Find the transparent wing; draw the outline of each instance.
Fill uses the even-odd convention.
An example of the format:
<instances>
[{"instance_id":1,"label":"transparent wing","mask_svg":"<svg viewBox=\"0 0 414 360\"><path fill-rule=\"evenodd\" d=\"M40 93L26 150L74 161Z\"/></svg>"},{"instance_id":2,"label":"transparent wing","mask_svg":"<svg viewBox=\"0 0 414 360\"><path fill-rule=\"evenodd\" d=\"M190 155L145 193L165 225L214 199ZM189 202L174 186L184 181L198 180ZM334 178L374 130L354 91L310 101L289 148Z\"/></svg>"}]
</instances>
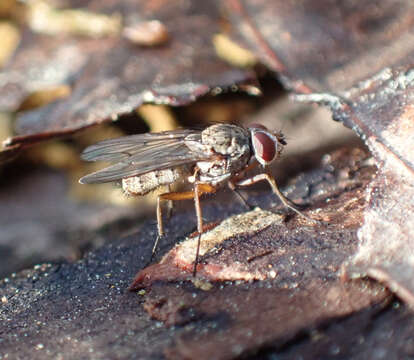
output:
<instances>
[{"instance_id":1,"label":"transparent wing","mask_svg":"<svg viewBox=\"0 0 414 360\"><path fill-rule=\"evenodd\" d=\"M149 152L151 149L162 146L163 144L176 142L182 140L190 134L199 134L201 131L188 129L179 129L175 130L155 133L149 133L126 136L118 138L105 140L86 148L81 155L82 159L89 161L110 161L114 162L123 160L135 154L136 155L142 152Z\"/></svg>"},{"instance_id":2,"label":"transparent wing","mask_svg":"<svg viewBox=\"0 0 414 360\"><path fill-rule=\"evenodd\" d=\"M192 140L200 138L200 131L190 130L179 130L169 132L128 136L122 138L107 140L87 148L81 158L92 161L99 160L119 161L116 164L90 174L80 179L80 183L100 183L114 181L133 176L138 176L156 170L160 170L168 168L173 168L182 165L195 163L206 158L203 154L197 153L189 149L183 140L190 135Z\"/></svg>"}]
</instances>

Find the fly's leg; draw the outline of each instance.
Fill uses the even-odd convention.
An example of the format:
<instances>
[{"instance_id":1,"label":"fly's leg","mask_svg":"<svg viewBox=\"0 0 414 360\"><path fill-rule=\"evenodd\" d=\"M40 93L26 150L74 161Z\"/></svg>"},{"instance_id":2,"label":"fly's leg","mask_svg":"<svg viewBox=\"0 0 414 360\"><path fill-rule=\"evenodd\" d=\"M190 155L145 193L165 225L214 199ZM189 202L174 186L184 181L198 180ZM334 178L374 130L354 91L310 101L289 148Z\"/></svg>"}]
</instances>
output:
<instances>
[{"instance_id":1,"label":"fly's leg","mask_svg":"<svg viewBox=\"0 0 414 360\"><path fill-rule=\"evenodd\" d=\"M234 181L229 181L228 184L229 188L235 193L240 201L248 210L252 210L253 208L253 206L248 203L248 202L240 192L238 191L237 187L237 183L232 182Z\"/></svg>"},{"instance_id":2,"label":"fly's leg","mask_svg":"<svg viewBox=\"0 0 414 360\"><path fill-rule=\"evenodd\" d=\"M254 207L248 203L248 201L242 195L238 190L237 187L239 183L243 177L245 173L254 168L257 167L258 163L257 161L252 161L254 162L250 162L248 166L240 173L235 176L233 176L231 180L228 181L228 185L231 190L235 193L240 201L248 210L252 210Z\"/></svg>"},{"instance_id":3,"label":"fly's leg","mask_svg":"<svg viewBox=\"0 0 414 360\"><path fill-rule=\"evenodd\" d=\"M155 241L153 247L150 262L153 260L157 252L158 245L159 241L164 235L164 230L162 214L161 200L167 200L169 204L172 204L174 200L182 200L193 199L194 195L193 196L193 191L188 191L186 192L169 192L158 195L157 200L156 214L157 218L157 227L158 233ZM171 206L168 208L172 208L172 205Z\"/></svg>"},{"instance_id":4,"label":"fly's leg","mask_svg":"<svg viewBox=\"0 0 414 360\"><path fill-rule=\"evenodd\" d=\"M171 218L173 213L173 209L174 205L172 200L168 200L167 205L167 219L169 219ZM171 191L171 186L169 185L167 185L167 192L170 193Z\"/></svg>"},{"instance_id":5,"label":"fly's leg","mask_svg":"<svg viewBox=\"0 0 414 360\"><path fill-rule=\"evenodd\" d=\"M272 175L268 173L261 173L250 178L240 181L235 184L238 186L249 186L258 182L266 180L270 185L273 191L279 198L283 204L283 205L292 210L301 216L313 222L320 222L317 220L311 218L304 214L298 209L296 207L294 203L282 194L277 185L276 181Z\"/></svg>"},{"instance_id":6,"label":"fly's leg","mask_svg":"<svg viewBox=\"0 0 414 360\"><path fill-rule=\"evenodd\" d=\"M203 231L203 227L202 212L200 202L200 186L201 185L196 182L194 185L194 198L195 206L197 221L197 229L198 233L197 246L193 269L193 277L197 276L196 275L197 267L198 263L200 246L201 238L201 234Z\"/></svg>"},{"instance_id":7,"label":"fly's leg","mask_svg":"<svg viewBox=\"0 0 414 360\"><path fill-rule=\"evenodd\" d=\"M196 254L194 262L193 271L194 278L196 275L199 258L199 254L201 238L201 234L203 233L203 226L202 213L200 201L200 195L207 193L214 193L216 190L216 188L208 184L204 184L196 182L194 185L194 197L195 207L197 219L197 228L198 234Z\"/></svg>"},{"instance_id":8,"label":"fly's leg","mask_svg":"<svg viewBox=\"0 0 414 360\"><path fill-rule=\"evenodd\" d=\"M162 218L162 214L161 201L164 194L162 194L157 196L156 217L157 215L157 236L154 242L154 244L152 250L150 259L147 265L152 262L157 252L158 244L160 240L164 235L164 230Z\"/></svg>"},{"instance_id":9,"label":"fly's leg","mask_svg":"<svg viewBox=\"0 0 414 360\"><path fill-rule=\"evenodd\" d=\"M151 258L150 262L152 261L156 254L159 241L164 235L164 229L162 215L161 200L167 200L171 202L185 200L194 199L196 207L197 223L197 228L200 235L203 231L203 224L201 215L200 196L206 193L213 193L217 190L213 186L206 184L195 183L193 191L179 192L169 192L161 194L157 197L157 207L156 211L157 215L157 224L158 234L153 246ZM196 257L196 264L198 260L199 242Z\"/></svg>"}]
</instances>

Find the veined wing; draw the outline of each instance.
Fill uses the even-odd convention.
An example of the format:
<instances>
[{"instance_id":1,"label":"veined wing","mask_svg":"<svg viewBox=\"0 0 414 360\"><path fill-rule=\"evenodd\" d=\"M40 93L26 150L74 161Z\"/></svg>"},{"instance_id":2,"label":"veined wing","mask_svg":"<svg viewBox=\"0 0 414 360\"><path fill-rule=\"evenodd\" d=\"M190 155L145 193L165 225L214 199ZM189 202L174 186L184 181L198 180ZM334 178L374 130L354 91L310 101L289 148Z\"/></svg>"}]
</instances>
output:
<instances>
[{"instance_id":1,"label":"veined wing","mask_svg":"<svg viewBox=\"0 0 414 360\"><path fill-rule=\"evenodd\" d=\"M201 160L207 160L208 157L202 154L196 153L188 148L184 141L185 137L190 134L193 141L200 133L199 131L187 130L184 137L183 132L179 137L175 132L135 135L141 143L133 145L131 141L131 136L105 141L92 146L86 149L87 155L82 158L93 160L120 160L118 163L88 175L80 179L80 183L101 183L119 180L123 178L142 175L151 171L172 168L182 165L195 163ZM143 141L143 135L148 135L157 136L164 134L153 141ZM119 156L117 154L120 148L122 152ZM126 137L125 147L123 142ZM117 149L114 144L118 145Z\"/></svg>"},{"instance_id":2,"label":"veined wing","mask_svg":"<svg viewBox=\"0 0 414 360\"><path fill-rule=\"evenodd\" d=\"M81 155L82 159L89 161L109 161L114 162L126 159L133 155L137 155L142 152L146 152L154 148L162 146L165 144L172 143L183 140L187 136L191 134L199 134L200 130L184 129L176 129L176 130L153 133L148 133L135 135L131 135L102 141L86 148Z\"/></svg>"}]
</instances>

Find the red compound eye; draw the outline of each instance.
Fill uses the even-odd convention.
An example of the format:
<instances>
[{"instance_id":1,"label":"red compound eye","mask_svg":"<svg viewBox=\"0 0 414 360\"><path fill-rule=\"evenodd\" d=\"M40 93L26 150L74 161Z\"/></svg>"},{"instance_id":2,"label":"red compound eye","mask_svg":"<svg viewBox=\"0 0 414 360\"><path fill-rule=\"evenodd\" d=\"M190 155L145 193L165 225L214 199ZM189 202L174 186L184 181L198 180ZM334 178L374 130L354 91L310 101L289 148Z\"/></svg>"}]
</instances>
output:
<instances>
[{"instance_id":1,"label":"red compound eye","mask_svg":"<svg viewBox=\"0 0 414 360\"><path fill-rule=\"evenodd\" d=\"M258 131L252 134L252 142L256 158L260 163L264 164L272 161L276 154L276 145L274 140L270 136L263 132Z\"/></svg>"}]
</instances>

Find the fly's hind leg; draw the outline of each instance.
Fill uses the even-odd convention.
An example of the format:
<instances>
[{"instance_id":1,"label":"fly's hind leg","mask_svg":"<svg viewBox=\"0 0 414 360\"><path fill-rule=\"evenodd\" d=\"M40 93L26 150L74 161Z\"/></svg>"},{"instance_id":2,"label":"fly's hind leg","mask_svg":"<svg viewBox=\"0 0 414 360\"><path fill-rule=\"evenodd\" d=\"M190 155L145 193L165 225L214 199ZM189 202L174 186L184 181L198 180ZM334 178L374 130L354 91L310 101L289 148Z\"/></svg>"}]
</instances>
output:
<instances>
[{"instance_id":1,"label":"fly's hind leg","mask_svg":"<svg viewBox=\"0 0 414 360\"><path fill-rule=\"evenodd\" d=\"M212 186L207 184L203 184L195 183L193 191L177 192L169 192L158 195L157 200L157 207L156 211L157 215L157 224L158 234L153 246L151 258L150 262L152 261L156 254L159 241L164 235L164 229L162 216L162 212L161 201L166 200L172 203L175 201L194 199L195 203L197 219L197 226L198 232L200 235L203 231L202 213L201 212L200 199L199 201L200 196L206 193L213 193L217 190ZM196 254L196 260L198 260L198 254ZM199 248L199 242L198 244L198 250Z\"/></svg>"},{"instance_id":2,"label":"fly's hind leg","mask_svg":"<svg viewBox=\"0 0 414 360\"><path fill-rule=\"evenodd\" d=\"M192 191L185 192L169 192L158 195L157 198L156 217L157 215L157 227L158 233L155 241L153 247L150 262L152 262L157 252L158 244L161 238L165 235L163 223L161 202L164 200L168 201L169 206L168 209L172 209L173 205L173 201L178 200L182 200L193 199L194 196Z\"/></svg>"},{"instance_id":3,"label":"fly's hind leg","mask_svg":"<svg viewBox=\"0 0 414 360\"><path fill-rule=\"evenodd\" d=\"M279 189L275 179L271 174L267 173L261 173L250 178L239 181L235 184L238 186L249 186L258 182L263 181L267 181L270 185L273 191L279 198L283 204L283 205L292 210L304 218L313 222L319 222L318 220L310 218L299 210L292 201L285 197Z\"/></svg>"}]
</instances>

